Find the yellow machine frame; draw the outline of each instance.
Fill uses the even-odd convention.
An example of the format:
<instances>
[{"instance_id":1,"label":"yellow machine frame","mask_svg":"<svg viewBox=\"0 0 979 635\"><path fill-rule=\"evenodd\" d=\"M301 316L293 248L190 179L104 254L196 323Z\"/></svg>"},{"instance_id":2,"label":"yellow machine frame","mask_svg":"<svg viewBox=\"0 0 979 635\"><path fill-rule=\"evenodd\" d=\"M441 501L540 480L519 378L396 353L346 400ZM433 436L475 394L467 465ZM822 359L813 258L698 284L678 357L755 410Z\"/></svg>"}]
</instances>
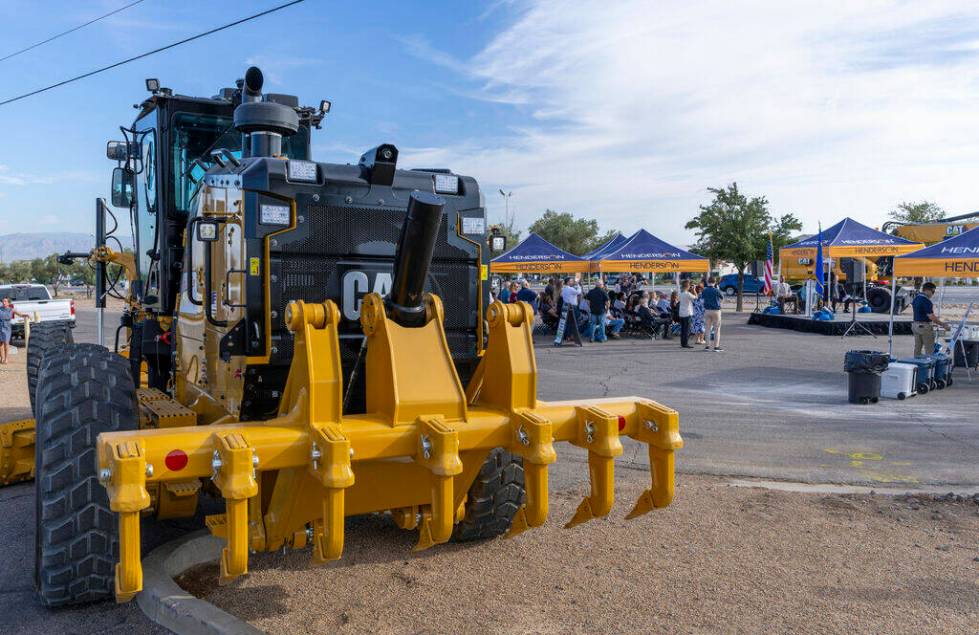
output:
<instances>
[{"instance_id":1,"label":"yellow machine frame","mask_svg":"<svg viewBox=\"0 0 979 635\"><path fill-rule=\"evenodd\" d=\"M107 489L112 510L119 514L120 559L116 569L116 599L125 602L141 590L139 515L152 505L151 490L188 491L207 478L226 500L226 513L206 519L211 532L227 540L220 564L222 582L247 573L249 552L313 545L313 564L341 558L345 516L389 510L401 528L419 529L418 550L448 541L465 503L466 493L490 449L507 448L524 460L526 499L513 521L510 536L543 523L548 515L548 465L556 460L553 441L566 441L587 451L591 487L567 527L609 514L613 503L614 459L623 452L622 435L647 444L652 482L630 511L629 519L670 504L674 493L674 452L683 446L676 411L640 397L547 403L537 400L536 369L532 335L533 312L530 305L494 303L488 308L489 344L472 380L464 391L457 374L444 336L442 303L435 295L426 295L426 325L408 329L387 318L381 296L369 293L362 305L361 324L368 341L366 365L367 414L345 415L342 411L342 378L338 336L339 310L331 300L321 304L289 303L285 319L295 338L295 351L277 418L264 421L160 428L101 434L98 441L100 480Z\"/></svg>"}]
</instances>

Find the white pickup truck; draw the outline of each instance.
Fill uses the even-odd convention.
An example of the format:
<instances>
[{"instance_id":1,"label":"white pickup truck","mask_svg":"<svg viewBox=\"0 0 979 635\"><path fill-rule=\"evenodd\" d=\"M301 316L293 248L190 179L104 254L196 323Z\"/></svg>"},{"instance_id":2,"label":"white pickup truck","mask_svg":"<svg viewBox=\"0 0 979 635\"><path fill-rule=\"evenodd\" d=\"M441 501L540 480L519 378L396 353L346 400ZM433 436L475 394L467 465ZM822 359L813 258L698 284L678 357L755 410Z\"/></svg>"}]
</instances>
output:
<instances>
[{"instance_id":1,"label":"white pickup truck","mask_svg":"<svg viewBox=\"0 0 979 635\"><path fill-rule=\"evenodd\" d=\"M73 322L75 318L75 304L73 299L52 299L50 292L46 286L39 284L14 284L10 285L0 285L0 299L8 296L16 311L31 316L32 322L61 321L68 321ZM16 317L12 321L12 331L14 336L19 338L23 337L24 318Z\"/></svg>"}]
</instances>

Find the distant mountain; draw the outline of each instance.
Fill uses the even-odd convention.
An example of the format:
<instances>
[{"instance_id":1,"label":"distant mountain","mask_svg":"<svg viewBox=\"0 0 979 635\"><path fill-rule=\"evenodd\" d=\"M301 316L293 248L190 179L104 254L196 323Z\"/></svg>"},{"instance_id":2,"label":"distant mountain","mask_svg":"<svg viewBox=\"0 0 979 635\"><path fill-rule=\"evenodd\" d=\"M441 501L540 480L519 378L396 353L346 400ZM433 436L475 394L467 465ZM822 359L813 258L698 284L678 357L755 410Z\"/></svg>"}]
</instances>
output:
<instances>
[{"instance_id":1,"label":"distant mountain","mask_svg":"<svg viewBox=\"0 0 979 635\"><path fill-rule=\"evenodd\" d=\"M91 234L68 232L41 232L37 233L16 233L0 235L0 262L10 262L18 260L27 260L45 257L53 253L62 253L66 251L89 251L94 245L94 238ZM120 239L125 249L131 247L131 241L128 237L124 240Z\"/></svg>"}]
</instances>

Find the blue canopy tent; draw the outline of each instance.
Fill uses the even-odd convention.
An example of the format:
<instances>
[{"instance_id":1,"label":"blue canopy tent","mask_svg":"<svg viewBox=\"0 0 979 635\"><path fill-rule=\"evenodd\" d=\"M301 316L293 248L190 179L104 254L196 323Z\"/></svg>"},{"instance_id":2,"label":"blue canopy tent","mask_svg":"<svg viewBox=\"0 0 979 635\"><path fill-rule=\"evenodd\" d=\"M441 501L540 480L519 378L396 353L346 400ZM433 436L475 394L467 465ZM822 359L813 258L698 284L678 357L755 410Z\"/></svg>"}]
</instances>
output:
<instances>
[{"instance_id":1,"label":"blue canopy tent","mask_svg":"<svg viewBox=\"0 0 979 635\"><path fill-rule=\"evenodd\" d=\"M644 230L639 230L619 246L601 254L593 260L600 271L626 272L630 271L662 273L687 272L709 272L709 260L669 244Z\"/></svg>"},{"instance_id":2,"label":"blue canopy tent","mask_svg":"<svg viewBox=\"0 0 979 635\"><path fill-rule=\"evenodd\" d=\"M923 245L866 226L848 217L821 232L822 242L825 257L833 259L844 258L874 258L882 256L893 256L919 250ZM792 259L801 258L812 260L816 259L819 237L813 236L780 248L780 259L788 258Z\"/></svg>"},{"instance_id":3,"label":"blue canopy tent","mask_svg":"<svg viewBox=\"0 0 979 635\"><path fill-rule=\"evenodd\" d=\"M495 273L536 273L559 272L587 272L589 267L589 260L575 255L558 248L535 233L531 233L528 237L512 249L491 260L490 265L490 270Z\"/></svg>"},{"instance_id":4,"label":"blue canopy tent","mask_svg":"<svg viewBox=\"0 0 979 635\"><path fill-rule=\"evenodd\" d=\"M614 237L602 245L592 250L584 255L583 258L590 260L595 260L601 255L615 249L623 244L632 237L624 237L621 233L617 233Z\"/></svg>"}]
</instances>

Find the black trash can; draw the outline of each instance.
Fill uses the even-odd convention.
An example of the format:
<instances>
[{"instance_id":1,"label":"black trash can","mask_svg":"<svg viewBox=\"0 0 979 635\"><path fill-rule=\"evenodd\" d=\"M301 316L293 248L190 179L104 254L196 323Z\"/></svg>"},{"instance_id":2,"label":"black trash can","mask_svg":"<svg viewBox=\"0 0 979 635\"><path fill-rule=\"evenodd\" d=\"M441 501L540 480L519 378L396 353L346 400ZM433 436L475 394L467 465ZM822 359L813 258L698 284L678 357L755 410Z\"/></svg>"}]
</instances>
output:
<instances>
[{"instance_id":1,"label":"black trash can","mask_svg":"<svg viewBox=\"0 0 979 635\"><path fill-rule=\"evenodd\" d=\"M848 372L848 399L849 403L863 405L876 403L880 400L881 384L881 375L876 373Z\"/></svg>"},{"instance_id":2,"label":"black trash can","mask_svg":"<svg viewBox=\"0 0 979 635\"><path fill-rule=\"evenodd\" d=\"M889 356L885 353L876 351L864 350L862 351L847 351L844 362L844 369L848 376L848 399L850 403L863 405L876 403L880 400L881 380L880 374L888 368Z\"/></svg>"},{"instance_id":3,"label":"black trash can","mask_svg":"<svg viewBox=\"0 0 979 635\"><path fill-rule=\"evenodd\" d=\"M961 367L975 368L979 363L979 342L971 341L961 341L955 345L954 356L954 363L955 367ZM965 352L963 353L963 347Z\"/></svg>"}]
</instances>

